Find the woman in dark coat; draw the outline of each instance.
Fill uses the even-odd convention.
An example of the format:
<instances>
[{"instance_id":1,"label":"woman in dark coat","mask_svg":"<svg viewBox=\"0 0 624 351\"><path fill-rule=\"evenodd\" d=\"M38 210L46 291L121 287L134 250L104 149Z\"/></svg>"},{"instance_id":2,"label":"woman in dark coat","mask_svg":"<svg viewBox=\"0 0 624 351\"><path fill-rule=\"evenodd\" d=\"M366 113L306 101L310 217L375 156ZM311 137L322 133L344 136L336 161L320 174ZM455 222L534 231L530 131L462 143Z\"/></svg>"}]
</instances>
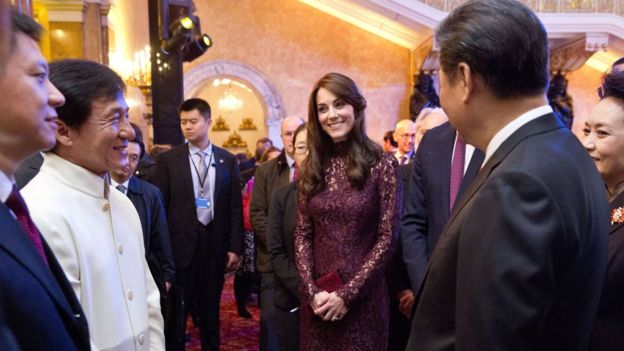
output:
<instances>
[{"instance_id":1,"label":"woman in dark coat","mask_svg":"<svg viewBox=\"0 0 624 351\"><path fill-rule=\"evenodd\" d=\"M366 102L353 81L346 76L331 72L318 81L309 97L308 142L309 153L302 170L298 199L295 237L296 263L300 275L301 321L300 350L386 350L388 343L389 302L384 277L384 270L398 235L398 223L400 207L398 163L392 154L383 154L381 148L366 136L364 111ZM329 277L331 282L327 285L319 282Z\"/></svg>"},{"instance_id":2,"label":"woman in dark coat","mask_svg":"<svg viewBox=\"0 0 624 351\"><path fill-rule=\"evenodd\" d=\"M595 323L590 347L591 351L624 350L624 71L617 73L613 72L604 77L601 100L595 105L585 124L584 133L584 145L593 159L599 171L605 182L605 186L609 196L611 216L611 228L609 240L607 272Z\"/></svg>"}]
</instances>

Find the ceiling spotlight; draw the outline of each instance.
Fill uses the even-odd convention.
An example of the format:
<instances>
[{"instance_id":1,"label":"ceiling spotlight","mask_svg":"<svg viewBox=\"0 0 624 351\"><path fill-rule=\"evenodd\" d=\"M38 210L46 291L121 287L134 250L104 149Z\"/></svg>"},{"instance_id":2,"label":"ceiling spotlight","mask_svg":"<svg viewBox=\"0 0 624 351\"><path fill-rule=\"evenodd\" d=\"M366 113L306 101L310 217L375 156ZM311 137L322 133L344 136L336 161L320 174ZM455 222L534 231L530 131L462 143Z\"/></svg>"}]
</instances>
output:
<instances>
[{"instance_id":1,"label":"ceiling spotlight","mask_svg":"<svg viewBox=\"0 0 624 351\"><path fill-rule=\"evenodd\" d=\"M173 52L176 52L182 49L189 40L189 34L192 30L194 26L193 20L189 16L185 16L180 18L173 22L169 28L169 38L162 43L161 48L164 53L168 55Z\"/></svg>"},{"instance_id":2,"label":"ceiling spotlight","mask_svg":"<svg viewBox=\"0 0 624 351\"><path fill-rule=\"evenodd\" d=\"M192 41L185 47L182 53L184 63L185 62L189 62L197 58L206 52L213 44L212 40L207 34L203 34Z\"/></svg>"}]
</instances>

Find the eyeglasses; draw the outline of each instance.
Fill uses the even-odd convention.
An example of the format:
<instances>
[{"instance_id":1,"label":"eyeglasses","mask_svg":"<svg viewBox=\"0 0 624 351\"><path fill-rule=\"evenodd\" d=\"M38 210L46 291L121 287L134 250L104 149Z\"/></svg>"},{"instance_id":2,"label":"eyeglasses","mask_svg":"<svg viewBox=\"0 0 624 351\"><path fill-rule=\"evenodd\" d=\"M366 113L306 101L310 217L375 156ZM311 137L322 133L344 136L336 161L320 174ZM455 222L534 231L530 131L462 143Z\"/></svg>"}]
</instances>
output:
<instances>
[{"instance_id":1,"label":"eyeglasses","mask_svg":"<svg viewBox=\"0 0 624 351\"><path fill-rule=\"evenodd\" d=\"M400 138L404 140L409 139L415 139L415 134L406 134L408 133L399 135L399 139Z\"/></svg>"},{"instance_id":2,"label":"eyeglasses","mask_svg":"<svg viewBox=\"0 0 624 351\"><path fill-rule=\"evenodd\" d=\"M308 147L307 146L299 145L294 147L294 152L295 154L304 155L307 153L308 149Z\"/></svg>"}]
</instances>

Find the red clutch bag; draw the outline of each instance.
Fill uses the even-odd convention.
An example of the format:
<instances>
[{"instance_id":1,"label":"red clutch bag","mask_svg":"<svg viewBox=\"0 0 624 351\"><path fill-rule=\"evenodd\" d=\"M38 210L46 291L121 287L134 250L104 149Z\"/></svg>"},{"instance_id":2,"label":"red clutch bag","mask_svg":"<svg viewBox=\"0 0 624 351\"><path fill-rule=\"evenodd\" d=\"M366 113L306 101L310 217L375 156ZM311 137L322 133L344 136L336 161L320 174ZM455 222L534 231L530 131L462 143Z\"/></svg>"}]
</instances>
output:
<instances>
[{"instance_id":1,"label":"red clutch bag","mask_svg":"<svg viewBox=\"0 0 624 351\"><path fill-rule=\"evenodd\" d=\"M338 271L333 271L322 276L315 280L315 283L317 287L330 293L331 293L341 288L344 284L344 283Z\"/></svg>"}]
</instances>

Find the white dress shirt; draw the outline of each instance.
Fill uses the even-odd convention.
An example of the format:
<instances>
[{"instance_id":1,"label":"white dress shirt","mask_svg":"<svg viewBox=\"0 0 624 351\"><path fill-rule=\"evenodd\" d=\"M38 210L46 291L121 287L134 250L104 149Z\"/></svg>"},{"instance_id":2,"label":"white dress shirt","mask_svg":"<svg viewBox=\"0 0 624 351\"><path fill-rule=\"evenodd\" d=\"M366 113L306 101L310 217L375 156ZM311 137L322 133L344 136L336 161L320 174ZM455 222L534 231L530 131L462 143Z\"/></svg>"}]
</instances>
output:
<instances>
[{"instance_id":1,"label":"white dress shirt","mask_svg":"<svg viewBox=\"0 0 624 351\"><path fill-rule=\"evenodd\" d=\"M201 151L206 153L204 160L205 164L208 169L208 174L205 181L210 182L210 194L208 194L211 206L210 207L212 214L211 218L214 218L214 194L216 170L216 161L213 153L212 142L203 150L189 142L188 144L190 157L189 158L189 165L192 176L195 199L198 198L202 189L198 175L199 168L198 164L200 160L196 154Z\"/></svg>"}]
</instances>

